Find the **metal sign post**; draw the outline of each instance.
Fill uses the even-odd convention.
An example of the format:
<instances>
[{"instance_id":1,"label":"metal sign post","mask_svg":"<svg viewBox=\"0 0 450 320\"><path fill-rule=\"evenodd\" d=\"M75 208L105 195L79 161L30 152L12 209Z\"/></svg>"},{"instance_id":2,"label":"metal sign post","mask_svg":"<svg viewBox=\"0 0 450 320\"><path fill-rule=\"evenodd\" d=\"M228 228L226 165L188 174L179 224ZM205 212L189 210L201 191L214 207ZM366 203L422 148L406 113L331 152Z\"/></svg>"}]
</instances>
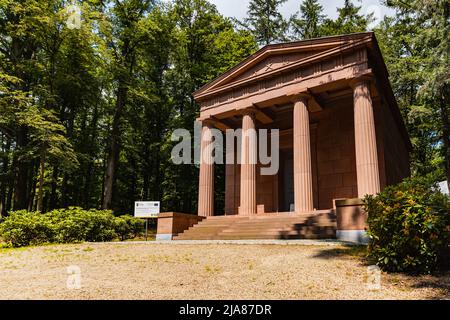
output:
<instances>
[{"instance_id":1,"label":"metal sign post","mask_svg":"<svg viewBox=\"0 0 450 320\"><path fill-rule=\"evenodd\" d=\"M147 217L146 222L146 232L145 241L148 241L148 223L149 219Z\"/></svg>"}]
</instances>

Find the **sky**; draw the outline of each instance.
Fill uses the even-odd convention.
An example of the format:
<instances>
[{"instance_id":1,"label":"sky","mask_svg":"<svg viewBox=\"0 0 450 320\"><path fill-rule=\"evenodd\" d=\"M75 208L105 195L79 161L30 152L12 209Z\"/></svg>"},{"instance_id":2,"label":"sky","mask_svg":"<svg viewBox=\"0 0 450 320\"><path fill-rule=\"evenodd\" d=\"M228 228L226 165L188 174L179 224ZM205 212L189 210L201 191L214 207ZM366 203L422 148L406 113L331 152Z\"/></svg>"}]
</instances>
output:
<instances>
[{"instance_id":1,"label":"sky","mask_svg":"<svg viewBox=\"0 0 450 320\"><path fill-rule=\"evenodd\" d=\"M209 0L217 6L219 12L228 17L234 17L242 20L246 15L249 0ZM373 12L376 18L380 20L386 15L393 15L393 11L380 4L380 0L353 0L353 3L359 6L362 6L362 12L367 14ZM318 0L324 9L324 13L331 18L337 18L337 12L336 8L342 6L345 0ZM281 9L282 14L286 17L289 17L300 9L299 7L302 0L288 0ZM377 20L376 22L373 24L377 24Z\"/></svg>"}]
</instances>

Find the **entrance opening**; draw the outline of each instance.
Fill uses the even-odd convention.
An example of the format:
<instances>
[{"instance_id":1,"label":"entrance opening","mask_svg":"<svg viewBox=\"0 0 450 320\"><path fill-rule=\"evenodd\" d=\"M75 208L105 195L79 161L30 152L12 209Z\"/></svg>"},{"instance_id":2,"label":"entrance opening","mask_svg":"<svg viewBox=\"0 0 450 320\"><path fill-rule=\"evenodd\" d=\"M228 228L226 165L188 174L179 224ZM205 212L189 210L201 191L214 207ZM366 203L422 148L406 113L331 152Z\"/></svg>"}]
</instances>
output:
<instances>
[{"instance_id":1,"label":"entrance opening","mask_svg":"<svg viewBox=\"0 0 450 320\"><path fill-rule=\"evenodd\" d=\"M279 185L281 190L279 194L281 195L280 200L280 206L279 211L284 212L294 212L294 188L293 165L293 150L287 151L282 151L280 155L281 161L281 171L279 177L280 181Z\"/></svg>"}]
</instances>

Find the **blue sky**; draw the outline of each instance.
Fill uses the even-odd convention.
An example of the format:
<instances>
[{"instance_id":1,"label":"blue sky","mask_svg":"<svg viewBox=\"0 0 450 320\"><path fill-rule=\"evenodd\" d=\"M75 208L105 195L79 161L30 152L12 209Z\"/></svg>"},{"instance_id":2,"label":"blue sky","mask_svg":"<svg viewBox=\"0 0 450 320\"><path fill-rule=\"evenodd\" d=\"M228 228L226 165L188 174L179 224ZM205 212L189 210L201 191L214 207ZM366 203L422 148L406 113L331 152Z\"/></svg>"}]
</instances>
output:
<instances>
[{"instance_id":1,"label":"blue sky","mask_svg":"<svg viewBox=\"0 0 450 320\"><path fill-rule=\"evenodd\" d=\"M229 17L234 17L241 19L245 17L249 0L210 0L210 2L214 3L222 14ZM359 6L362 6L362 12L366 13L375 12L375 15L381 19L384 15L393 15L393 11L380 4L380 0L361 0L363 1L353 0L353 2ZM326 15L333 18L337 16L336 8L342 6L345 0L319 0L323 7ZM298 11L301 0L288 0L281 9L282 14L287 17Z\"/></svg>"}]
</instances>

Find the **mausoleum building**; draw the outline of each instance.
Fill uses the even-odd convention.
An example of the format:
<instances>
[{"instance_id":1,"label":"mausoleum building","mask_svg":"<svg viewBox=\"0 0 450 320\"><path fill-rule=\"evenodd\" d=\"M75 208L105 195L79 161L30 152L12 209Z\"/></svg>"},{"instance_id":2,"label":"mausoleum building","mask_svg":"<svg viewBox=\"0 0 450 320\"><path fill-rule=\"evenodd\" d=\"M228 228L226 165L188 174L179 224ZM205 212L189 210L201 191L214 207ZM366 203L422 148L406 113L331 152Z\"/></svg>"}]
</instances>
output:
<instances>
[{"instance_id":1,"label":"mausoleum building","mask_svg":"<svg viewBox=\"0 0 450 320\"><path fill-rule=\"evenodd\" d=\"M201 238L233 239L240 238L292 238L319 237L322 232L324 237L360 237L364 230L365 214L361 209L361 197L379 192L388 185L394 184L409 176L409 154L411 144L390 84L386 67L374 34L371 32L321 38L297 42L276 44L266 46L193 94L201 109L199 119L202 123L202 148L210 142L211 128L223 130L241 128L244 134L249 129L279 129L280 168L275 175L262 175L259 169L263 164L246 161L259 145L243 138L241 145L241 163L226 164L225 181L225 217L215 217L217 208L214 207L214 163L202 162L200 166L198 208L198 220L184 227L196 226L185 232L173 232L171 236L188 239ZM264 227L274 226L269 232ZM208 221L212 232L208 234Z\"/></svg>"}]
</instances>

